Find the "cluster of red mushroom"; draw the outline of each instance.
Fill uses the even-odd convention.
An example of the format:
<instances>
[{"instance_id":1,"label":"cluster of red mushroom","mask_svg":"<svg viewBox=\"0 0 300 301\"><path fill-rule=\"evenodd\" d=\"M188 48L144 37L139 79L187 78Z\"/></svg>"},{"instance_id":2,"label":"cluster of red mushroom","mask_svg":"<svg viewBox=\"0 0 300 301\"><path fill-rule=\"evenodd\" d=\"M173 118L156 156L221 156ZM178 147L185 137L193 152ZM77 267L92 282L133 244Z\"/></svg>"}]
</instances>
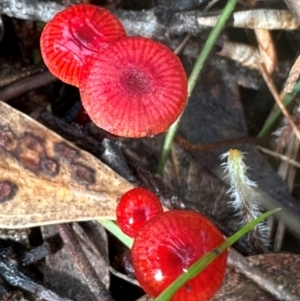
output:
<instances>
[{"instance_id":1,"label":"cluster of red mushroom","mask_svg":"<svg viewBox=\"0 0 300 301\"><path fill-rule=\"evenodd\" d=\"M135 239L131 250L133 267L134 267L136 277L141 286L150 297L156 297L193 264L206 253L214 249L225 240L222 234L207 218L200 214L191 211L181 210L171 210L164 213L160 201L156 195L149 191L143 188L135 188L123 194L118 203L116 212L117 218L117 222L123 232ZM171 301L206 301L211 299L215 294L222 284L226 268L227 252L223 252L201 273L187 282L185 286L178 290L172 298Z\"/></svg>"},{"instance_id":2,"label":"cluster of red mushroom","mask_svg":"<svg viewBox=\"0 0 300 301\"><path fill-rule=\"evenodd\" d=\"M44 61L48 68L56 77L69 84L79 87L83 106L91 119L96 125L118 136L138 138L153 135L164 132L178 117L184 109L187 99L187 78L179 58L165 46L150 39L139 37L128 37L120 21L108 11L97 6L86 4L78 4L70 7L56 14L53 18L45 27L41 36L41 51Z\"/></svg>"}]
</instances>

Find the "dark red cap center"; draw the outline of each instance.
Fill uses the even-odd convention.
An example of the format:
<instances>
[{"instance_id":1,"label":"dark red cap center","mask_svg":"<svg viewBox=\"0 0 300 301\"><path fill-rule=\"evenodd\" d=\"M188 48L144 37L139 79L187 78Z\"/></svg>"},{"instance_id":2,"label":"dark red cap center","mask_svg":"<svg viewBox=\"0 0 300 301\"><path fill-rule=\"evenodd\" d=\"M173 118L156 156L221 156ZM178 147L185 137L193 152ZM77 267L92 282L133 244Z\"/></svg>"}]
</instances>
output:
<instances>
[{"instance_id":1,"label":"dark red cap center","mask_svg":"<svg viewBox=\"0 0 300 301\"><path fill-rule=\"evenodd\" d=\"M121 85L126 93L134 95L135 94L146 94L151 92L151 76L139 68L132 66L128 66L123 72L120 77L120 81Z\"/></svg>"}]
</instances>

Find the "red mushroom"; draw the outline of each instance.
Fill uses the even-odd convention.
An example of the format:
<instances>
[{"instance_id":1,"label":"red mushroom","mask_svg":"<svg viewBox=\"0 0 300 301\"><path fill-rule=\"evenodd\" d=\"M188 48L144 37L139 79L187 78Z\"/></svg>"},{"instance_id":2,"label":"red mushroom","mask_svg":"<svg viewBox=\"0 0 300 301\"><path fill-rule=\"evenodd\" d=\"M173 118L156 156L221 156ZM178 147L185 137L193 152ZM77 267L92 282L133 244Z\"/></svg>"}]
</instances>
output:
<instances>
[{"instance_id":1,"label":"red mushroom","mask_svg":"<svg viewBox=\"0 0 300 301\"><path fill-rule=\"evenodd\" d=\"M179 58L165 46L152 40L141 37L130 37L120 39L112 44L107 50L93 57L82 71L79 88L83 105L91 119L96 125L118 136L138 138L157 134L163 132L174 122L184 109L187 99L187 77Z\"/></svg>"},{"instance_id":2,"label":"red mushroom","mask_svg":"<svg viewBox=\"0 0 300 301\"><path fill-rule=\"evenodd\" d=\"M221 232L205 217L197 213L190 211L171 210L158 215L149 221L145 226L140 229L135 238L132 249L132 260L137 279L142 287L150 297L156 297L179 276L206 253L214 249L225 240ZM178 290L172 298L171 301L206 301L213 297L222 284L225 272L227 256L227 251L219 256L199 274L187 282L185 286Z\"/></svg>"},{"instance_id":3,"label":"red mushroom","mask_svg":"<svg viewBox=\"0 0 300 301\"><path fill-rule=\"evenodd\" d=\"M148 221L158 214L163 212L163 209L159 199L155 194L148 190L144 188L138 187L130 190L123 194L119 201L117 206L116 211L117 222L122 231L129 236L134 237L141 227Z\"/></svg>"},{"instance_id":4,"label":"red mushroom","mask_svg":"<svg viewBox=\"0 0 300 301\"><path fill-rule=\"evenodd\" d=\"M70 7L56 14L50 22L45 27L42 33L40 41L42 56L46 65L55 76L67 83L78 87L79 83L78 81L81 68L91 56L109 47L110 43L121 37L126 36L125 31L119 20L106 9L92 5L86 4L78 4Z\"/></svg>"}]
</instances>

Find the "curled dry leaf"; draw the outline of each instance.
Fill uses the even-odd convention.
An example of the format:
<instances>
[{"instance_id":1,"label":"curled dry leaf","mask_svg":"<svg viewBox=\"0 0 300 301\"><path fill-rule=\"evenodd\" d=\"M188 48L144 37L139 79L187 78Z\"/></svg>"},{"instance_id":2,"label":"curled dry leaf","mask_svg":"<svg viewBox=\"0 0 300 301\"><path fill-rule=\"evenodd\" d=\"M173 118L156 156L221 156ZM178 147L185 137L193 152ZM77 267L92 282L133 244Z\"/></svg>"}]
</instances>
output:
<instances>
[{"instance_id":1,"label":"curled dry leaf","mask_svg":"<svg viewBox=\"0 0 300 301\"><path fill-rule=\"evenodd\" d=\"M265 64L267 70L270 74L275 70L277 63L277 56L276 51L271 34L269 30L261 29L255 29L255 33L256 37L262 62Z\"/></svg>"},{"instance_id":2,"label":"curled dry leaf","mask_svg":"<svg viewBox=\"0 0 300 301\"><path fill-rule=\"evenodd\" d=\"M291 93L297 80L298 80L300 72L300 57L299 55L291 69L287 80L284 88L285 92L290 93Z\"/></svg>"},{"instance_id":3,"label":"curled dry leaf","mask_svg":"<svg viewBox=\"0 0 300 301\"><path fill-rule=\"evenodd\" d=\"M106 218L115 219L116 200L126 191L132 188L132 185L87 152L81 150L26 115L21 113L4 103L0 102L0 192L0 228L15 228L30 227L38 225Z\"/></svg>"},{"instance_id":4,"label":"curled dry leaf","mask_svg":"<svg viewBox=\"0 0 300 301\"><path fill-rule=\"evenodd\" d=\"M239 43L235 43L226 41L223 44L222 50L218 52L218 55L231 59L237 62L246 67L253 69L259 69L258 65L260 61L260 54L257 48L253 46L248 45Z\"/></svg>"},{"instance_id":5,"label":"curled dry leaf","mask_svg":"<svg viewBox=\"0 0 300 301\"><path fill-rule=\"evenodd\" d=\"M256 9L258 10L253 10L234 12L232 18L231 26L241 28L260 29L279 30L277 29L288 30L293 30L299 28L299 23L297 19L293 15L290 11L286 10L264 9ZM215 25L219 18L219 16L203 17L202 16L197 18L198 26L203 27L205 26L212 27Z\"/></svg>"}]
</instances>

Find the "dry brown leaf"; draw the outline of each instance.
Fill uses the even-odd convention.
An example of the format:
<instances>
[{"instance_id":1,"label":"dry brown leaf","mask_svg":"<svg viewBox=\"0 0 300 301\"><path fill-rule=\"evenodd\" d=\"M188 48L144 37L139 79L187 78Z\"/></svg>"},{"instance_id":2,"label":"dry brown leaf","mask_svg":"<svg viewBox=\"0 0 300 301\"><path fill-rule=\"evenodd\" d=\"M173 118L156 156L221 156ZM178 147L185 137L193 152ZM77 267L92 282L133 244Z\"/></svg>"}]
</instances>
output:
<instances>
[{"instance_id":1,"label":"dry brown leaf","mask_svg":"<svg viewBox=\"0 0 300 301\"><path fill-rule=\"evenodd\" d=\"M287 289L293 294L297 296L299 295L300 283L300 276L299 272L300 264L300 256L297 254L280 254L267 254L248 257L248 261L255 267L259 267L265 274L267 279L269 277L274 279L280 287ZM228 269L226 275L224 284L212 301L226 300L227 301L275 301L274 297L269 294L256 285L255 283L231 269Z\"/></svg>"},{"instance_id":2,"label":"dry brown leaf","mask_svg":"<svg viewBox=\"0 0 300 301\"><path fill-rule=\"evenodd\" d=\"M254 10L238 11L233 13L231 23L227 25L230 26L240 28L259 29L280 30L278 29L287 30L294 30L299 28L299 22L291 12L287 10L271 9L256 9ZM213 27L219 19L219 16L211 16L207 17L199 16L197 19L197 23L199 27Z\"/></svg>"},{"instance_id":3,"label":"dry brown leaf","mask_svg":"<svg viewBox=\"0 0 300 301\"><path fill-rule=\"evenodd\" d=\"M0 217L0 228L18 228L66 222L99 219L115 219L116 200L126 191L132 188L132 185L90 154L83 151L29 117L0 101Z\"/></svg>"},{"instance_id":4,"label":"dry brown leaf","mask_svg":"<svg viewBox=\"0 0 300 301\"><path fill-rule=\"evenodd\" d=\"M275 48L272 39L271 35L269 30L260 29L256 29L255 32L257 39L259 50L257 47L245 44L226 41L223 43L221 51L218 52L218 55L226 57L239 63L242 65L251 69L259 69L260 62L264 62L269 73L272 73L276 67L277 63L277 57Z\"/></svg>"},{"instance_id":5,"label":"dry brown leaf","mask_svg":"<svg viewBox=\"0 0 300 301\"><path fill-rule=\"evenodd\" d=\"M300 72L300 56L298 56L298 57L293 65L291 69L287 80L285 85L284 89L286 93L291 93L295 85L297 80L298 80Z\"/></svg>"},{"instance_id":6,"label":"dry brown leaf","mask_svg":"<svg viewBox=\"0 0 300 301\"><path fill-rule=\"evenodd\" d=\"M259 69L258 65L261 59L260 54L257 47L240 43L225 41L222 46L222 50L218 52L218 55L225 57L226 57L237 62L246 67L253 69Z\"/></svg>"},{"instance_id":7,"label":"dry brown leaf","mask_svg":"<svg viewBox=\"0 0 300 301\"><path fill-rule=\"evenodd\" d=\"M267 69L270 74L274 71L277 65L277 56L275 48L271 34L269 30L261 29L254 29L260 53L262 60L264 63Z\"/></svg>"}]
</instances>

